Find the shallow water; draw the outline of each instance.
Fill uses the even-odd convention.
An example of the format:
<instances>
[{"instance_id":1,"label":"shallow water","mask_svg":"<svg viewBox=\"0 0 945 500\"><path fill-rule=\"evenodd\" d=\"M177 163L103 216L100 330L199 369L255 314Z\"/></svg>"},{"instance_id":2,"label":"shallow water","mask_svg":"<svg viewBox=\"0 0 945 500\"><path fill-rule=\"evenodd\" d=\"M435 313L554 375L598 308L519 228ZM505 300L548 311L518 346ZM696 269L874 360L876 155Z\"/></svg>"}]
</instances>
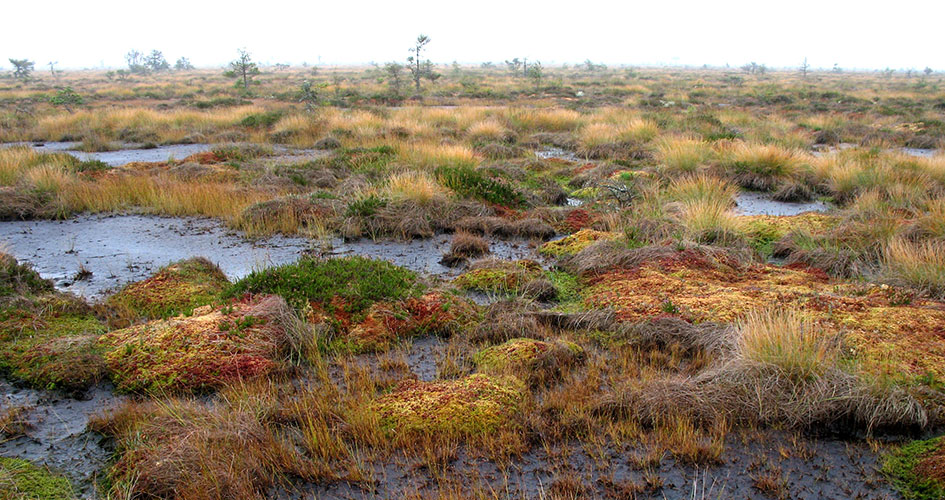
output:
<instances>
[{"instance_id":1,"label":"shallow water","mask_svg":"<svg viewBox=\"0 0 945 500\"><path fill-rule=\"evenodd\" d=\"M552 147L546 147L542 149L535 151L535 155L539 158L544 159L560 159L573 162L578 162L582 160L574 153L560 148Z\"/></svg>"},{"instance_id":2,"label":"shallow water","mask_svg":"<svg viewBox=\"0 0 945 500\"><path fill-rule=\"evenodd\" d=\"M134 148L103 152L87 152L77 151L73 149L79 146L80 142L48 142L46 143L18 143L31 145L37 152L64 152L84 161L92 159L101 161L111 166L119 166L134 162L162 162L171 159L181 159L194 154L211 150L213 146L209 144L184 144L166 145L148 149L138 149Z\"/></svg>"},{"instance_id":3,"label":"shallow water","mask_svg":"<svg viewBox=\"0 0 945 500\"><path fill-rule=\"evenodd\" d=\"M736 198L736 212L741 215L759 215L790 216L812 211L817 212L826 212L830 207L825 203L820 201L804 202L782 202L771 199L769 194L754 192L741 192Z\"/></svg>"},{"instance_id":4,"label":"shallow water","mask_svg":"<svg viewBox=\"0 0 945 500\"><path fill-rule=\"evenodd\" d=\"M315 250L316 242L307 238L280 236L251 240L226 227L219 220L204 218L177 218L141 215L85 215L64 221L22 221L0 222L0 243L17 259L30 262L43 277L53 280L57 287L91 299L97 299L126 283L145 279L157 269L173 261L198 256L206 257L217 264L230 279L239 279L254 270L295 261L304 253ZM330 256L359 255L383 259L420 273L448 277L457 275L461 269L442 266L439 261L450 245L449 235L439 235L431 239L406 241L381 241L361 240L354 242L332 241L330 249L320 253ZM491 246L494 256L507 259L533 257L533 250L523 241L492 241ZM73 276L82 268L93 272L90 278L76 281Z\"/></svg>"}]
</instances>

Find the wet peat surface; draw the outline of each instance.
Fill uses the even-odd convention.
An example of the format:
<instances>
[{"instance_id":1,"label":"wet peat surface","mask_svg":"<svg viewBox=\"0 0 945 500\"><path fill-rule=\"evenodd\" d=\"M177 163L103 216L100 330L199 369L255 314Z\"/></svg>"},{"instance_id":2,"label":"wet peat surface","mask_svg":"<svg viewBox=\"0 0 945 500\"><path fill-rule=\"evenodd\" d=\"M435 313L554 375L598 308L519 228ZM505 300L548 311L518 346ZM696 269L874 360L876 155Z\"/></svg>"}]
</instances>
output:
<instances>
[{"instance_id":1,"label":"wet peat surface","mask_svg":"<svg viewBox=\"0 0 945 500\"><path fill-rule=\"evenodd\" d=\"M94 481L100 477L111 454L110 448L101 435L88 430L88 422L91 417L118 406L126 399L122 396L116 396L109 386L93 387L78 399L56 392L19 388L0 378L0 412L4 413L15 408L23 408L20 417L26 424L24 431L0 439L0 456L25 459L64 475L70 480L81 498L94 498Z\"/></svg>"},{"instance_id":2,"label":"wet peat surface","mask_svg":"<svg viewBox=\"0 0 945 500\"><path fill-rule=\"evenodd\" d=\"M446 267L438 263L451 244L447 234L424 240L396 241L374 241L366 239L346 242L339 239L331 240L327 248L308 238L279 236L249 240L213 218L178 218L141 215L85 215L63 221L22 221L0 222L0 240L17 260L30 262L41 276L53 280L59 289L95 300L129 282L145 279L159 268L171 262L201 255L218 264L230 279L240 279L256 269L293 262L304 253L316 252L328 256L356 255L384 259L422 274L449 277L457 275L462 269ZM527 241L491 241L492 256L505 259L536 258ZM81 268L92 272L91 277L79 281L74 278Z\"/></svg>"}]
</instances>

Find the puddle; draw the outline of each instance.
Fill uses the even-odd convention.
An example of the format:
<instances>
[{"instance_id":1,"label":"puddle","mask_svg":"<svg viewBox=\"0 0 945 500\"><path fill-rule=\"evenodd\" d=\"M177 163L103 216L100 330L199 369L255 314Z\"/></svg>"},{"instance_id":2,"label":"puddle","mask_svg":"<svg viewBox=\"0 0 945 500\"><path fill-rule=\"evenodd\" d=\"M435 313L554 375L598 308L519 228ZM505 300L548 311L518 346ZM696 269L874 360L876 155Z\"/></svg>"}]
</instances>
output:
<instances>
[{"instance_id":1,"label":"puddle","mask_svg":"<svg viewBox=\"0 0 945 500\"><path fill-rule=\"evenodd\" d=\"M568 198L567 199L567 206L578 207L583 205L584 204L584 200L576 198L572 198L570 197Z\"/></svg>"},{"instance_id":2,"label":"puddle","mask_svg":"<svg viewBox=\"0 0 945 500\"><path fill-rule=\"evenodd\" d=\"M559 159L574 162L578 162L582 161L575 153L556 147L546 147L542 149L535 151L535 155L539 158L544 159Z\"/></svg>"},{"instance_id":3,"label":"puddle","mask_svg":"<svg viewBox=\"0 0 945 500\"><path fill-rule=\"evenodd\" d=\"M771 199L769 194L754 192L740 192L736 199L736 212L740 215L759 215L790 216L812 211L819 212L823 212L828 211L830 207L825 203L820 201L804 202L782 202Z\"/></svg>"},{"instance_id":4,"label":"puddle","mask_svg":"<svg viewBox=\"0 0 945 500\"><path fill-rule=\"evenodd\" d=\"M125 399L102 387L96 387L87 392L87 400L77 400L49 392L17 388L0 379L0 410L16 406L29 407L25 417L31 425L25 434L0 441L0 456L25 459L39 465L44 465L70 479L82 498L92 498L94 494L93 480L98 472L104 468L111 452L102 445L102 437L87 430L88 418L115 407Z\"/></svg>"},{"instance_id":5,"label":"puddle","mask_svg":"<svg viewBox=\"0 0 945 500\"><path fill-rule=\"evenodd\" d=\"M119 166L134 162L163 162L169 159L182 159L193 154L208 151L214 146L207 144L184 144L168 145L147 149L125 149L114 151L88 153L72 150L81 144L78 142L50 142L46 143L17 143L21 145L26 144L32 145L33 149L39 152L64 152L84 161L92 159L101 161L111 166Z\"/></svg>"},{"instance_id":6,"label":"puddle","mask_svg":"<svg viewBox=\"0 0 945 500\"><path fill-rule=\"evenodd\" d=\"M936 155L937 150L933 149L915 148L901 148L900 151L908 155L917 157L930 158Z\"/></svg>"},{"instance_id":7,"label":"puddle","mask_svg":"<svg viewBox=\"0 0 945 500\"><path fill-rule=\"evenodd\" d=\"M41 275L54 281L58 288L94 300L128 282L145 279L159 268L171 262L195 256L204 256L217 263L230 279L239 279L254 270L295 261L315 243L307 238L279 236L255 240L247 239L216 220L207 218L176 218L140 215L86 215L63 221L13 221L0 223L0 241L16 259L30 262ZM439 235L431 239L407 241L380 241L362 240L351 242L334 241L329 256L359 255L384 259L419 273L449 277L457 276L462 269L445 267L438 262L450 246L450 235ZM494 256L505 259L535 257L526 241L492 241L491 246ZM78 281L73 279L81 266L93 273L90 278Z\"/></svg>"}]
</instances>

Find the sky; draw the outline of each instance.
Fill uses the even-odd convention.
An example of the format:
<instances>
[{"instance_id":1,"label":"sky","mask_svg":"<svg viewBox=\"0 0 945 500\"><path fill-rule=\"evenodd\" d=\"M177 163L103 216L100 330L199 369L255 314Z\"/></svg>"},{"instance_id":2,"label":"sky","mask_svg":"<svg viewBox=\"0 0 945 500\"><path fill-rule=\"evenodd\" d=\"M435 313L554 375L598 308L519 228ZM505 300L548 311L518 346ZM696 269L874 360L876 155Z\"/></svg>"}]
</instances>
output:
<instances>
[{"instance_id":1,"label":"sky","mask_svg":"<svg viewBox=\"0 0 945 500\"><path fill-rule=\"evenodd\" d=\"M0 29L0 68L10 69L9 58L33 60L40 72L53 60L59 68L122 68L127 51L160 49L171 64L182 55L199 67L220 67L236 57L239 47L245 47L259 63L344 65L405 60L415 38L421 33L431 37L425 56L437 63L501 62L515 57L539 60L546 65L592 61L610 65L739 66L752 61L772 67L798 67L805 58L813 68L880 69L931 68L945 72L945 60L940 25L945 15L945 0L852 1L810 0L776 1L600 1L596 0L527 2L483 0L459 2L439 1L240 1L163 0L158 2L120 1L44 1L6 0L1 8L4 20Z\"/></svg>"}]
</instances>

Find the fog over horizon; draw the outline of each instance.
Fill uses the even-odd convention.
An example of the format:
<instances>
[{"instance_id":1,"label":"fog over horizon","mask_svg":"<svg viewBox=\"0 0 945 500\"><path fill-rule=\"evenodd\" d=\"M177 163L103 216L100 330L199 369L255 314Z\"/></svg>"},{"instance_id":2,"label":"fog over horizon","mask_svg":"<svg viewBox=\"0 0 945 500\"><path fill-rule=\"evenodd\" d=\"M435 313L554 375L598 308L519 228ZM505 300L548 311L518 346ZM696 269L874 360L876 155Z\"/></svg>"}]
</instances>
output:
<instances>
[{"instance_id":1,"label":"fog over horizon","mask_svg":"<svg viewBox=\"0 0 945 500\"><path fill-rule=\"evenodd\" d=\"M34 60L37 72L47 69L51 60L61 69L125 68L124 56L131 48L144 52L159 49L170 63L185 56L197 67L221 67L236 57L238 48L245 47L260 64L362 65L405 60L414 39L421 33L432 38L423 58L438 63L476 64L488 61L498 64L515 57L537 60L548 66L589 60L610 65L738 67L751 61L773 68L799 67L805 57L813 69L885 69L945 70L945 57L936 25L945 13L945 2L798 1L790 4L742 1L708 2L701 1L631 2L615 5L604 1L517 3L488 0L474 4L449 4L431 1L334 3L299 5L281 0L267 2L264 10L249 2L205 3L171 0L157 4L133 4L111 0L83 3L54 0L39 8L21 1L3 8L7 19L0 33L0 68L10 69L9 58Z\"/></svg>"}]
</instances>

